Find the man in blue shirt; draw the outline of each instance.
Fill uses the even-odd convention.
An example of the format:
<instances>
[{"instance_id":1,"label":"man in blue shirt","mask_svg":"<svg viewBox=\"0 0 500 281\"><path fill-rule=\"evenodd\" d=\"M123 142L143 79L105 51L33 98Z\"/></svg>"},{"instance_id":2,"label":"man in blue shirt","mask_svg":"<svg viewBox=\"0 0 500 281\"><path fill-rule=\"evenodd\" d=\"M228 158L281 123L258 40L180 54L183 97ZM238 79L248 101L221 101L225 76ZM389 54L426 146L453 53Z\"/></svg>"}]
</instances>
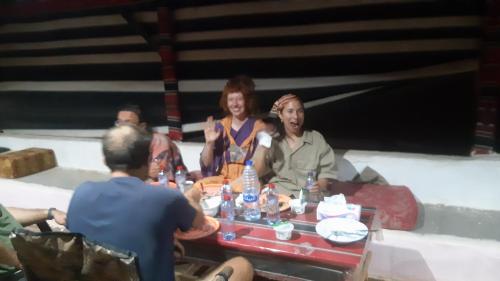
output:
<instances>
[{"instance_id":1,"label":"man in blue shirt","mask_svg":"<svg viewBox=\"0 0 500 281\"><path fill-rule=\"evenodd\" d=\"M177 228L186 231L193 227L201 227L204 222L204 216L199 203L201 195L199 190L194 188L184 194L175 189L154 187L143 183L148 176L148 160L151 138L149 134L135 126L123 125L109 130L103 138L103 152L106 164L111 170L112 179L105 182L85 182L76 189L71 200L67 216L67 225L70 231L81 233L93 240L109 244L122 249L133 251L138 255L140 272L144 281L174 280L174 239L173 234Z\"/></svg>"}]
</instances>

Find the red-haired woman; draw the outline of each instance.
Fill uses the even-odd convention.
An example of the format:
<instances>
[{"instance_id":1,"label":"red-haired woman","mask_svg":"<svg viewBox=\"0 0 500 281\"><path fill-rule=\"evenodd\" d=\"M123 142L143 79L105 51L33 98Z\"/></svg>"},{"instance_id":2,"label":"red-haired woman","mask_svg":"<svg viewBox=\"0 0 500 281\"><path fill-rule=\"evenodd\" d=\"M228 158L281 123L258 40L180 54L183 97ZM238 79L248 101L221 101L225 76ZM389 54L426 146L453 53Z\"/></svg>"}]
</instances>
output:
<instances>
[{"instance_id":1,"label":"red-haired woman","mask_svg":"<svg viewBox=\"0 0 500 281\"><path fill-rule=\"evenodd\" d=\"M207 118L204 130L205 140L205 145L201 155L200 164L203 176L208 177L202 180L203 183L222 183L223 179L227 178L232 181L233 190L237 192L242 192L242 186L241 181L234 181L242 175L245 162L253 157L258 145L257 136L259 132L264 130L265 126L262 121L252 117L256 110L254 95L255 85L251 78L244 76L236 76L228 81L225 86L219 102L220 106L226 115L221 121L215 122L211 116Z\"/></svg>"}]
</instances>

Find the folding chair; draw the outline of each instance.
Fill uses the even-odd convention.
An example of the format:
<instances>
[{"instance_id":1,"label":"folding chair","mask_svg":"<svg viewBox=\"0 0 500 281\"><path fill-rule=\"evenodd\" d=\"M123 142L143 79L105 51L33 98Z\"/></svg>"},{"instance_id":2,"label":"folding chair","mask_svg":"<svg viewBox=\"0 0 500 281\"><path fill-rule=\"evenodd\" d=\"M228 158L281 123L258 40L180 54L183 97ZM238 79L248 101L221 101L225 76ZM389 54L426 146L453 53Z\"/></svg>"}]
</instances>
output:
<instances>
[{"instance_id":1,"label":"folding chair","mask_svg":"<svg viewBox=\"0 0 500 281\"><path fill-rule=\"evenodd\" d=\"M26 281L66 281L71 280L94 281L140 281L137 256L133 252L119 250L108 245L101 244L87 239L82 235L77 233L55 232L47 232L43 233L35 232L24 229L16 229L10 238L25 272Z\"/></svg>"},{"instance_id":2,"label":"folding chair","mask_svg":"<svg viewBox=\"0 0 500 281\"><path fill-rule=\"evenodd\" d=\"M128 251L124 251L115 248L109 245L105 245L101 243L83 239L83 264L81 272L81 280L84 281L139 281L141 280L138 268L138 259L135 253Z\"/></svg>"},{"instance_id":3,"label":"folding chair","mask_svg":"<svg viewBox=\"0 0 500 281\"><path fill-rule=\"evenodd\" d=\"M24 229L16 229L11 237L11 240L20 261L23 266L25 276L28 281L56 281L79 280L83 261L82 248L82 242L83 236L79 234L58 232L48 232L40 233L34 232Z\"/></svg>"}]
</instances>

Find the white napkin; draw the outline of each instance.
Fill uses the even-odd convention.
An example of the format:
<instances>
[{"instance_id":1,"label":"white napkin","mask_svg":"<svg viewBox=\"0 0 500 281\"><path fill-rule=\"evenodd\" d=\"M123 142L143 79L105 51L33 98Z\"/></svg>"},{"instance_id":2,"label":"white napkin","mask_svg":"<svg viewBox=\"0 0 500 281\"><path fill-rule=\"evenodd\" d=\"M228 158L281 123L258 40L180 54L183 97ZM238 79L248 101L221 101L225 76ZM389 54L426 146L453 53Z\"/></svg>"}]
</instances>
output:
<instances>
[{"instance_id":1,"label":"white napkin","mask_svg":"<svg viewBox=\"0 0 500 281\"><path fill-rule=\"evenodd\" d=\"M327 218L334 217L338 217L351 218L359 221L360 216L361 206L354 204L347 204L344 194L339 194L329 197L324 197L324 201L322 201L318 204L317 211L317 220L321 220Z\"/></svg>"},{"instance_id":2,"label":"white napkin","mask_svg":"<svg viewBox=\"0 0 500 281\"><path fill-rule=\"evenodd\" d=\"M347 202L345 198L344 194L340 193L341 194L331 196L329 197L324 197L324 202L329 204L330 205L346 206Z\"/></svg>"}]
</instances>

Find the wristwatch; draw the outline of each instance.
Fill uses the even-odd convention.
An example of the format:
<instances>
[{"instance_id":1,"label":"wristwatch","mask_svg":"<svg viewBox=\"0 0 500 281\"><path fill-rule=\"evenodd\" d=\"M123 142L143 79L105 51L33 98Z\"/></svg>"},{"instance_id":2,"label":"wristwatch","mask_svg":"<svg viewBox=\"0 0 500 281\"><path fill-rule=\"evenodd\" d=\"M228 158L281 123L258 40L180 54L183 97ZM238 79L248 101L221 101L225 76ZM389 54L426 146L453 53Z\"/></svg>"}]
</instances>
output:
<instances>
[{"instance_id":1,"label":"wristwatch","mask_svg":"<svg viewBox=\"0 0 500 281\"><path fill-rule=\"evenodd\" d=\"M53 211L57 210L55 209L57 208L52 207L48 209L47 218L47 220L51 220L54 219Z\"/></svg>"}]
</instances>

